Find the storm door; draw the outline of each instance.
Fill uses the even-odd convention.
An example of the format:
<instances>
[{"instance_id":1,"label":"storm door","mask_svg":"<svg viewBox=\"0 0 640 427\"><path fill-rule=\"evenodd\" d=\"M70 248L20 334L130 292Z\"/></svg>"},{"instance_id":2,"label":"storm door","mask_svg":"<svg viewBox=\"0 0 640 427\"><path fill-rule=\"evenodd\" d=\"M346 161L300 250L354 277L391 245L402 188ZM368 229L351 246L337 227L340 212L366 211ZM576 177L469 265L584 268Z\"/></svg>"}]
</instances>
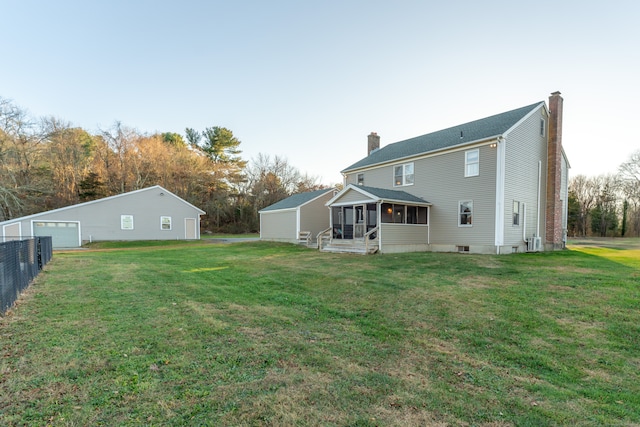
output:
<instances>
[{"instance_id":1,"label":"storm door","mask_svg":"<svg viewBox=\"0 0 640 427\"><path fill-rule=\"evenodd\" d=\"M363 238L366 231L366 223L365 219L366 205L355 205L354 208L354 238Z\"/></svg>"}]
</instances>

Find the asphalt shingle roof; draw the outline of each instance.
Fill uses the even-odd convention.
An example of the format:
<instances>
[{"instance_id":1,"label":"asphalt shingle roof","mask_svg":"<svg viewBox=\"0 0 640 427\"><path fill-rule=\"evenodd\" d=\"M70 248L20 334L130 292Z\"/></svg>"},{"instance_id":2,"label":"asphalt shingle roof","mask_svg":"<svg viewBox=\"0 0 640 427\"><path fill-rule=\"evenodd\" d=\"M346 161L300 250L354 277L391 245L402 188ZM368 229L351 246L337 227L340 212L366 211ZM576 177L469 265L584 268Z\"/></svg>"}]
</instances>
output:
<instances>
[{"instance_id":1,"label":"asphalt shingle roof","mask_svg":"<svg viewBox=\"0 0 640 427\"><path fill-rule=\"evenodd\" d=\"M408 193L404 191L398 190L383 189L379 188L363 186L356 186L366 192L371 194L383 200L392 200L408 202L429 203L423 199L414 195Z\"/></svg>"},{"instance_id":2,"label":"asphalt shingle roof","mask_svg":"<svg viewBox=\"0 0 640 427\"><path fill-rule=\"evenodd\" d=\"M434 132L387 145L374 152L343 170L342 172L354 170L373 165L426 153L492 137L498 136L503 134L529 113L544 103L544 101L499 114Z\"/></svg>"},{"instance_id":3,"label":"asphalt shingle roof","mask_svg":"<svg viewBox=\"0 0 640 427\"><path fill-rule=\"evenodd\" d=\"M331 189L323 189L309 192L299 193L293 195L267 207L266 207L260 211L269 211L295 208L304 204L312 200L321 195L331 191Z\"/></svg>"}]
</instances>

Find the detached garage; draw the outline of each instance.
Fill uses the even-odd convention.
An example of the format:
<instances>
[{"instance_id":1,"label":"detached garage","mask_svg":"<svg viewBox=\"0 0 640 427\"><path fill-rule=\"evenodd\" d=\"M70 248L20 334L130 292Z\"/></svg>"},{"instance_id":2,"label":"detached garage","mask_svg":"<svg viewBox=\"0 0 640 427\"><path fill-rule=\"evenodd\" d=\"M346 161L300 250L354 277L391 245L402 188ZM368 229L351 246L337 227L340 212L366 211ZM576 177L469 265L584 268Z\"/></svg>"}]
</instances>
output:
<instances>
[{"instance_id":1,"label":"detached garage","mask_svg":"<svg viewBox=\"0 0 640 427\"><path fill-rule=\"evenodd\" d=\"M261 210L260 215L260 238L264 240L297 243L301 233L310 233L312 240L316 238L317 234L329 227L329 211L325 205L335 194L335 189L325 189L316 191L295 194Z\"/></svg>"},{"instance_id":2,"label":"detached garage","mask_svg":"<svg viewBox=\"0 0 640 427\"><path fill-rule=\"evenodd\" d=\"M94 241L119 240L194 240L200 238L200 218L205 212L182 199L160 186L154 186L148 188L54 210L6 221L0 222L1 242L27 236L52 236L53 247L57 249L79 247L84 243Z\"/></svg>"}]
</instances>

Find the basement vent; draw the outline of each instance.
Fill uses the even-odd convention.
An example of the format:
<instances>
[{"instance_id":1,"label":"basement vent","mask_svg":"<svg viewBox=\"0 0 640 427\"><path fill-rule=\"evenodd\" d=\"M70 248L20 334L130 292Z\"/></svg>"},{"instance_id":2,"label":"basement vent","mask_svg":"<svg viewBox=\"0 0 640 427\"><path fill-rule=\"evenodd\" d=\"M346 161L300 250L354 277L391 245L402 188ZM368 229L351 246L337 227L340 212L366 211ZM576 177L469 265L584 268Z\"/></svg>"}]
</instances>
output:
<instances>
[{"instance_id":1,"label":"basement vent","mask_svg":"<svg viewBox=\"0 0 640 427\"><path fill-rule=\"evenodd\" d=\"M469 246L457 246L457 251L460 253L469 253Z\"/></svg>"}]
</instances>

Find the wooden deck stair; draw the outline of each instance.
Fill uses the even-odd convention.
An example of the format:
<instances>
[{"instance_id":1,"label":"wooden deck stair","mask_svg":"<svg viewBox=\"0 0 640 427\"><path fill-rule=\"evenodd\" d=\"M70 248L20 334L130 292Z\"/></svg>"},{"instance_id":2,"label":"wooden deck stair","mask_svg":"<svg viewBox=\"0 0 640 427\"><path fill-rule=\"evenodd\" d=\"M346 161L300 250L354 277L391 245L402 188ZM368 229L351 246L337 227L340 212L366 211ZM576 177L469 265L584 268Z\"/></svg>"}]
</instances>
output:
<instances>
[{"instance_id":1,"label":"wooden deck stair","mask_svg":"<svg viewBox=\"0 0 640 427\"><path fill-rule=\"evenodd\" d=\"M320 251L339 253L350 253L366 255L367 254L375 254L378 250L378 245L376 241L370 241L368 246L366 246L364 241L358 240L341 240L335 239L330 242L323 245Z\"/></svg>"}]
</instances>

